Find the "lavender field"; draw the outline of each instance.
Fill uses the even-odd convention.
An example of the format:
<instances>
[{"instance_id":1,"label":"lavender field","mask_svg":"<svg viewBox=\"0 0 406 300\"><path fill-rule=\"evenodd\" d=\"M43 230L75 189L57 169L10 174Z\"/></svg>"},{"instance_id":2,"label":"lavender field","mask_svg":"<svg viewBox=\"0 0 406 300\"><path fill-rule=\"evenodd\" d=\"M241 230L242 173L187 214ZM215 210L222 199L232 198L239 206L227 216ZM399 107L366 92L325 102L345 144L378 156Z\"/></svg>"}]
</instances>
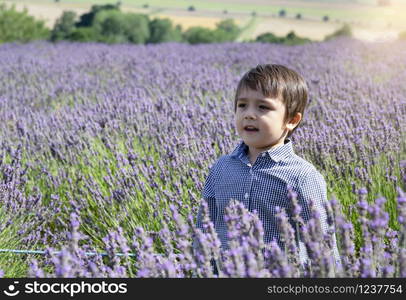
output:
<instances>
[{"instance_id":1,"label":"lavender field","mask_svg":"<svg viewBox=\"0 0 406 300\"><path fill-rule=\"evenodd\" d=\"M338 39L329 42L292 46L264 44L213 44L193 46L173 43L154 45L52 44L43 42L22 45L0 44L0 249L41 250L46 254L0 252L0 275L7 277L212 277L211 254L223 266L220 277L406 277L406 76L406 43L370 44L350 39ZM228 212L229 231L233 234L231 250L221 251L212 224L205 220L205 233L195 229L194 225L203 187L209 168L219 156L230 153L239 141L234 125L233 99L236 86L243 73L260 63L282 64L297 70L307 80L310 91L310 102L302 123L292 137L296 154L312 162L325 177L331 202L329 223L336 231L342 263L335 266L329 248L330 238L318 236L317 215L303 227L303 234L312 264L310 268L298 269L295 243L290 243L293 232L282 210L277 216L287 246L281 250L275 242L264 246L262 228L256 215L249 212L239 202L231 202ZM192 249L192 235L197 237L199 248ZM295 194L290 193L294 204Z\"/></svg>"}]
</instances>

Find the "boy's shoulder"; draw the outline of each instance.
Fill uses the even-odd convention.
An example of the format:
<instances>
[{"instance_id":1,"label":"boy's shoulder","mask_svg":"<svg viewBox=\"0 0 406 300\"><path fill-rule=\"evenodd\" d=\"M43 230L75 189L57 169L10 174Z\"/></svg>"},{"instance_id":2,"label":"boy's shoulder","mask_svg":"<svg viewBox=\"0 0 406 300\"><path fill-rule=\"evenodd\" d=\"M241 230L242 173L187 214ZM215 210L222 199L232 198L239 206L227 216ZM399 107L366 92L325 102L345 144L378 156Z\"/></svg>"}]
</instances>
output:
<instances>
[{"instance_id":1,"label":"boy's shoulder","mask_svg":"<svg viewBox=\"0 0 406 300\"><path fill-rule=\"evenodd\" d=\"M317 174L321 176L321 174L311 162L300 156L294 153L293 153L283 161L281 165L285 165L288 168L293 172L301 175L298 176L307 176L310 174ZM231 153L222 155L214 162L213 166L222 167L222 166L235 163L236 159Z\"/></svg>"},{"instance_id":2,"label":"boy's shoulder","mask_svg":"<svg viewBox=\"0 0 406 300\"><path fill-rule=\"evenodd\" d=\"M223 154L225 155L222 155L215 160L209 168L210 169L214 169L218 167L218 166L223 164L226 163L227 163L227 159L229 155L227 154Z\"/></svg>"},{"instance_id":3,"label":"boy's shoulder","mask_svg":"<svg viewBox=\"0 0 406 300\"><path fill-rule=\"evenodd\" d=\"M298 165L297 166L298 171L296 172L297 176L295 181L296 185L295 188L299 190L316 190L320 187L322 191L326 189L326 182L324 177L322 173L309 161L295 154L294 153L295 159Z\"/></svg>"},{"instance_id":4,"label":"boy's shoulder","mask_svg":"<svg viewBox=\"0 0 406 300\"><path fill-rule=\"evenodd\" d=\"M295 162L295 167L301 170L300 174L302 175L300 176L305 176L310 173L319 173L321 176L321 174L311 162L307 160L302 157L298 156L297 154L293 154L293 159L291 160Z\"/></svg>"}]
</instances>

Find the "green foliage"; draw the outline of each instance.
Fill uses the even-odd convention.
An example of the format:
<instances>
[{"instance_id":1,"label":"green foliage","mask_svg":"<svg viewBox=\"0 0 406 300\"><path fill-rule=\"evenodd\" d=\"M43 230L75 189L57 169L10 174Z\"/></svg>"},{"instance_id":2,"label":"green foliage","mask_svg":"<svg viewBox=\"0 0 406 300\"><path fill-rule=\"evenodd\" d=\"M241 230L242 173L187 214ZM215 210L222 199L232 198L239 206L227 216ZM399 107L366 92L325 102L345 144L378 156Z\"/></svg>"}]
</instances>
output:
<instances>
[{"instance_id":1,"label":"green foliage","mask_svg":"<svg viewBox=\"0 0 406 300\"><path fill-rule=\"evenodd\" d=\"M99 42L114 43L128 43L143 44L148 40L150 35L149 28L149 20L148 16L142 14L128 13L123 13L117 10L105 10L97 13L93 21L93 27L96 34L99 38Z\"/></svg>"},{"instance_id":2,"label":"green foliage","mask_svg":"<svg viewBox=\"0 0 406 300\"><path fill-rule=\"evenodd\" d=\"M286 10L285 9L281 9L279 12L279 16L281 17L285 17L286 15Z\"/></svg>"},{"instance_id":3,"label":"green foliage","mask_svg":"<svg viewBox=\"0 0 406 300\"><path fill-rule=\"evenodd\" d=\"M170 19L162 19L156 18L150 21L146 14L124 13L120 11L120 1L116 4L92 5L90 12L80 15L80 21L76 22L76 14L71 11L64 11L60 18L58 18L51 33L43 25L42 21L35 21L33 17L27 15L27 10L19 14L13 6L10 10L6 10L5 5L0 5L0 42L13 40L26 41L38 38L45 38L49 37L51 41L67 40L83 42L128 43L142 44L146 43L177 42L185 41L191 44L231 42L236 40L242 31L235 23L233 19L226 19L216 24L216 28L212 30L201 26L192 27L183 33L180 25L174 26ZM271 33L266 33L259 36L253 42L282 43L280 44L295 45L311 42L309 39L300 38L292 32L285 37L278 37ZM4 25L13 26L19 22L10 22L17 16L21 17L31 25L26 26L30 34L29 38L23 36L24 30L6 30ZM10 32L14 32L20 36L10 38ZM280 16L285 16L286 12L283 8L280 12ZM43 31L35 31L42 26ZM189 6L190 10L194 10L194 6Z\"/></svg>"},{"instance_id":4,"label":"green foliage","mask_svg":"<svg viewBox=\"0 0 406 300\"><path fill-rule=\"evenodd\" d=\"M146 43L157 43L173 41L180 42L182 41L182 34L181 27L179 26L174 27L171 20L166 18L162 19L157 18L149 22L149 26L150 36Z\"/></svg>"},{"instance_id":5,"label":"green foliage","mask_svg":"<svg viewBox=\"0 0 406 300\"><path fill-rule=\"evenodd\" d=\"M216 28L214 32L214 38L216 42L222 42L233 41L237 38L240 33L240 29L235 23L233 19L226 19L216 24Z\"/></svg>"},{"instance_id":6,"label":"green foliage","mask_svg":"<svg viewBox=\"0 0 406 300\"><path fill-rule=\"evenodd\" d=\"M258 36L257 37L255 41L257 42L268 43L283 43L283 37L279 37L272 33L268 32L266 33L264 33Z\"/></svg>"},{"instance_id":7,"label":"green foliage","mask_svg":"<svg viewBox=\"0 0 406 300\"><path fill-rule=\"evenodd\" d=\"M302 19L302 16L299 12L296 16L296 19Z\"/></svg>"},{"instance_id":8,"label":"green foliage","mask_svg":"<svg viewBox=\"0 0 406 300\"><path fill-rule=\"evenodd\" d=\"M189 6L188 9L188 11L195 11L196 10L194 6Z\"/></svg>"},{"instance_id":9,"label":"green foliage","mask_svg":"<svg viewBox=\"0 0 406 300\"><path fill-rule=\"evenodd\" d=\"M207 28L199 26L193 26L195 27L190 27L184 34L184 38L188 43L192 44L207 43L211 43L215 42L215 36L213 35L213 31Z\"/></svg>"},{"instance_id":10,"label":"green foliage","mask_svg":"<svg viewBox=\"0 0 406 300\"><path fill-rule=\"evenodd\" d=\"M311 40L309 39L300 37L295 34L293 30L286 35L286 37L279 37L274 34L269 32L267 33L262 34L257 37L255 41L257 42L268 43L275 43L287 45L299 45L311 42Z\"/></svg>"},{"instance_id":11,"label":"green foliage","mask_svg":"<svg viewBox=\"0 0 406 300\"><path fill-rule=\"evenodd\" d=\"M76 25L78 27L89 27L93 25L93 22L95 17L99 12L107 10L119 10L119 4L108 4L104 5L93 5L90 12L85 14L81 15L80 20Z\"/></svg>"},{"instance_id":12,"label":"green foliage","mask_svg":"<svg viewBox=\"0 0 406 300\"><path fill-rule=\"evenodd\" d=\"M60 40L69 39L70 35L75 31L75 25L76 13L72 11L64 11L61 17L57 19L53 29L51 33L51 41L56 41Z\"/></svg>"},{"instance_id":13,"label":"green foliage","mask_svg":"<svg viewBox=\"0 0 406 300\"><path fill-rule=\"evenodd\" d=\"M329 16L327 15L326 14L323 18L324 23L325 22L328 22L329 20Z\"/></svg>"},{"instance_id":14,"label":"green foliage","mask_svg":"<svg viewBox=\"0 0 406 300\"><path fill-rule=\"evenodd\" d=\"M293 32L295 31L292 31L288 33L284 39L284 42L282 42L286 45L300 45L311 42L311 40L307 38L303 38L298 36Z\"/></svg>"},{"instance_id":15,"label":"green foliage","mask_svg":"<svg viewBox=\"0 0 406 300\"><path fill-rule=\"evenodd\" d=\"M5 249L26 249L26 244L23 240L23 236L20 232L26 222L32 222L34 213L32 213L22 210L17 212L7 209L6 206L1 203L0 208L0 218L2 221L0 233L0 248ZM24 277L28 270L29 262L32 257L24 255L18 255L10 253L0 253L0 269L5 271L5 277ZM39 222L36 222L36 225L40 226Z\"/></svg>"},{"instance_id":16,"label":"green foliage","mask_svg":"<svg viewBox=\"0 0 406 300\"><path fill-rule=\"evenodd\" d=\"M43 21L38 21L33 17L28 15L27 8L22 12L16 11L15 6L7 7L3 2L0 6L0 43L11 42L28 42L33 40L48 39L51 32L45 26Z\"/></svg>"},{"instance_id":17,"label":"green foliage","mask_svg":"<svg viewBox=\"0 0 406 300\"><path fill-rule=\"evenodd\" d=\"M77 27L79 28L75 28L73 32L69 35L69 40L74 41L80 42L97 41L101 40L100 36L96 33L93 27Z\"/></svg>"},{"instance_id":18,"label":"green foliage","mask_svg":"<svg viewBox=\"0 0 406 300\"><path fill-rule=\"evenodd\" d=\"M184 34L184 40L191 44L207 43L211 43L230 42L235 40L241 32L240 28L236 25L232 19L226 19L216 24L216 29L212 30L204 27L197 26L189 28Z\"/></svg>"},{"instance_id":19,"label":"green foliage","mask_svg":"<svg viewBox=\"0 0 406 300\"><path fill-rule=\"evenodd\" d=\"M325 38L325 42L326 41L333 39L337 37L348 36L348 37L352 37L352 30L350 26L351 25L345 24L341 28L331 34L326 36Z\"/></svg>"},{"instance_id":20,"label":"green foliage","mask_svg":"<svg viewBox=\"0 0 406 300\"><path fill-rule=\"evenodd\" d=\"M145 44L148 39L150 35L149 26L149 16L142 14L128 13L123 15L125 27L124 33L127 37L129 42L139 44Z\"/></svg>"}]
</instances>

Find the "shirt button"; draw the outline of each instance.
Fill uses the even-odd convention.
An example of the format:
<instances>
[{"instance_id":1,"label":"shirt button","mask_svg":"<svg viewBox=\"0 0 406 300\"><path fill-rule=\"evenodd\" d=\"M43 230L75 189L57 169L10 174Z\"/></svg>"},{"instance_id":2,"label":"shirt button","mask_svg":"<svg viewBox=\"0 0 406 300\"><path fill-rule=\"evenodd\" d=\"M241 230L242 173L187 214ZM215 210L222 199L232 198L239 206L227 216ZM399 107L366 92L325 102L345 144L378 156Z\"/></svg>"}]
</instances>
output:
<instances>
[{"instance_id":1,"label":"shirt button","mask_svg":"<svg viewBox=\"0 0 406 300\"><path fill-rule=\"evenodd\" d=\"M262 157L265 157L266 153L262 153Z\"/></svg>"},{"instance_id":2,"label":"shirt button","mask_svg":"<svg viewBox=\"0 0 406 300\"><path fill-rule=\"evenodd\" d=\"M249 163L246 165L249 167L251 167L251 164Z\"/></svg>"},{"instance_id":3,"label":"shirt button","mask_svg":"<svg viewBox=\"0 0 406 300\"><path fill-rule=\"evenodd\" d=\"M249 196L249 195L247 192L244 196L246 200Z\"/></svg>"},{"instance_id":4,"label":"shirt button","mask_svg":"<svg viewBox=\"0 0 406 300\"><path fill-rule=\"evenodd\" d=\"M251 168L249 172L250 172L251 175L252 173L252 169Z\"/></svg>"}]
</instances>

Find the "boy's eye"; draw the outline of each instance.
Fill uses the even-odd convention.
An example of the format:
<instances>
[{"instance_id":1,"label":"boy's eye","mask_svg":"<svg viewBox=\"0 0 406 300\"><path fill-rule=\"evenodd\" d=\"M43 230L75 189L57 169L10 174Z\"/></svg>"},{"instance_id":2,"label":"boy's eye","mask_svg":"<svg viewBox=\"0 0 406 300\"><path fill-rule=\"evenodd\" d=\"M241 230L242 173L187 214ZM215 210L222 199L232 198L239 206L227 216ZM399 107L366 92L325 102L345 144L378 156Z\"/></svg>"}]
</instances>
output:
<instances>
[{"instance_id":1,"label":"boy's eye","mask_svg":"<svg viewBox=\"0 0 406 300\"><path fill-rule=\"evenodd\" d=\"M266 107L268 106L260 105L259 108L262 109L268 110L271 108ZM238 107L242 107L240 108L245 107L245 104L243 103L241 103L236 106Z\"/></svg>"}]
</instances>

